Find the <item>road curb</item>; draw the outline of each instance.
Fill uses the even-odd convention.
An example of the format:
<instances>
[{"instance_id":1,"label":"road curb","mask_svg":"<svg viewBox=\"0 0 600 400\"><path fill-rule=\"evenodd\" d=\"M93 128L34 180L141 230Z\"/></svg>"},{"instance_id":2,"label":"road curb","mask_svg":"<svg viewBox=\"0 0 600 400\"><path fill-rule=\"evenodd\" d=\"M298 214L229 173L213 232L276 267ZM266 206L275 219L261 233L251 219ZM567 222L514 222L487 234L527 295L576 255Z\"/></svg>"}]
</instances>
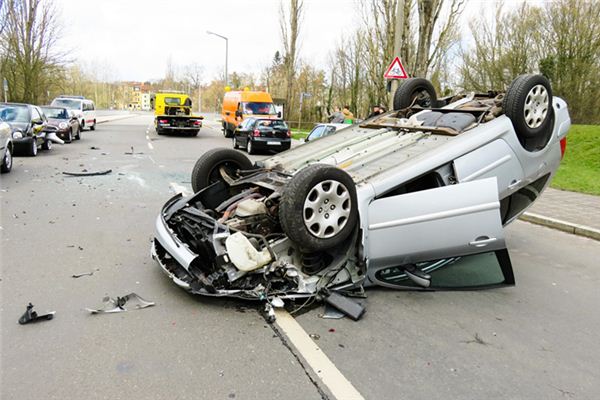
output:
<instances>
[{"instance_id":1,"label":"road curb","mask_svg":"<svg viewBox=\"0 0 600 400\"><path fill-rule=\"evenodd\" d=\"M520 218L521 220L559 230L569 233L589 238L600 241L600 230L590 227L584 225L576 224L545 216L529 212L525 212Z\"/></svg>"},{"instance_id":2,"label":"road curb","mask_svg":"<svg viewBox=\"0 0 600 400\"><path fill-rule=\"evenodd\" d=\"M114 121L118 120L123 119L134 117L137 115L135 114L128 114L130 115L112 117L112 118L102 120L98 120L98 117L96 123L96 124L100 124Z\"/></svg>"}]
</instances>

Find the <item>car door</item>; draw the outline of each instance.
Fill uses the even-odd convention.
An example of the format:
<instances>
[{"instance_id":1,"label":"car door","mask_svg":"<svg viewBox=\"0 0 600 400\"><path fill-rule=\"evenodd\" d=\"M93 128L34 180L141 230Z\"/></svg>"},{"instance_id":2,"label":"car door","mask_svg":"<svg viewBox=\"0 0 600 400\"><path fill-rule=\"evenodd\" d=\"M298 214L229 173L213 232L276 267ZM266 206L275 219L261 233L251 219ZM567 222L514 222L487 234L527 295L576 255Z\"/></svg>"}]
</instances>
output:
<instances>
[{"instance_id":1,"label":"car door","mask_svg":"<svg viewBox=\"0 0 600 400\"><path fill-rule=\"evenodd\" d=\"M505 250L505 244L500 215L496 178L489 178L375 199L368 205L368 224L366 241L368 269L372 276L378 271L386 268L458 257L489 253Z\"/></svg>"},{"instance_id":2,"label":"car door","mask_svg":"<svg viewBox=\"0 0 600 400\"><path fill-rule=\"evenodd\" d=\"M43 114L39 108L34 105L31 109L31 115L32 131L35 136L39 136L41 132L46 128L46 122Z\"/></svg>"},{"instance_id":3,"label":"car door","mask_svg":"<svg viewBox=\"0 0 600 400\"><path fill-rule=\"evenodd\" d=\"M238 138L238 143L245 145L247 144L249 135L249 131L255 120L251 118L247 118L240 124L236 130L236 133L235 133Z\"/></svg>"}]
</instances>

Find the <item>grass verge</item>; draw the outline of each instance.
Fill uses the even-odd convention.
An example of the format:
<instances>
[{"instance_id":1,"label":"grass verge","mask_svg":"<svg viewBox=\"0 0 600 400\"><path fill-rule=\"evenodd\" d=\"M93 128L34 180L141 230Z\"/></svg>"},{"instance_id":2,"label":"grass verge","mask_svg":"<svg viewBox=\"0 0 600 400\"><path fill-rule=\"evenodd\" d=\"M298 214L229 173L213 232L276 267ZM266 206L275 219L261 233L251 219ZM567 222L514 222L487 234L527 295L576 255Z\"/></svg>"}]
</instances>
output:
<instances>
[{"instance_id":1,"label":"grass verge","mask_svg":"<svg viewBox=\"0 0 600 400\"><path fill-rule=\"evenodd\" d=\"M567 144L565 156L551 184L553 188L597 195L600 195L600 125L573 125L570 130L567 136Z\"/></svg>"}]
</instances>

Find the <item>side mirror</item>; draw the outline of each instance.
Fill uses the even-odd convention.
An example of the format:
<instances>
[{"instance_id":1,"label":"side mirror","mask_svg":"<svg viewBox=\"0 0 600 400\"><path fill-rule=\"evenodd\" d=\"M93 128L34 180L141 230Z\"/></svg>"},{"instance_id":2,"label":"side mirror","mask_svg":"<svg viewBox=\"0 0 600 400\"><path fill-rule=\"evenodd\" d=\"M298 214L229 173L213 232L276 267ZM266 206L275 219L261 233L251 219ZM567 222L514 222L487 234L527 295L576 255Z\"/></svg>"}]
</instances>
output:
<instances>
[{"instance_id":1,"label":"side mirror","mask_svg":"<svg viewBox=\"0 0 600 400\"><path fill-rule=\"evenodd\" d=\"M236 110L235 115L237 117L243 117L243 115L241 111L240 110Z\"/></svg>"},{"instance_id":2,"label":"side mirror","mask_svg":"<svg viewBox=\"0 0 600 400\"><path fill-rule=\"evenodd\" d=\"M282 117L282 115L281 111L278 111L277 113L277 117L280 118Z\"/></svg>"}]
</instances>

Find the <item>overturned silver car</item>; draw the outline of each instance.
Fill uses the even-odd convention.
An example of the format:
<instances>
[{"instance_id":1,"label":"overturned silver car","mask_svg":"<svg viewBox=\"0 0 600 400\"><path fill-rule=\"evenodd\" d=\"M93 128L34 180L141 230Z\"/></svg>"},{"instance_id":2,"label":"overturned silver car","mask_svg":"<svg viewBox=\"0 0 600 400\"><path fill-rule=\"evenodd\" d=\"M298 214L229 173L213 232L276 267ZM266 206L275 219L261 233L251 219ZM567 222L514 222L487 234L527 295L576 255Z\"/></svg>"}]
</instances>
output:
<instances>
[{"instance_id":1,"label":"overturned silver car","mask_svg":"<svg viewBox=\"0 0 600 400\"><path fill-rule=\"evenodd\" d=\"M540 75L518 76L505 93L466 94L438 99L430 82L422 78L408 79L395 93L394 110L316 141L295 148L254 164L234 149L214 149L201 156L192 173L193 196L175 196L166 203L156 221L156 233L151 253L170 278L178 285L193 293L212 296L227 296L268 301L303 298L327 299L333 293L352 294L372 285L403 289L480 289L515 284L510 259L505 246L503 227L525 211L548 185L564 153L570 119L565 101L552 95L550 83Z\"/></svg>"}]
</instances>

